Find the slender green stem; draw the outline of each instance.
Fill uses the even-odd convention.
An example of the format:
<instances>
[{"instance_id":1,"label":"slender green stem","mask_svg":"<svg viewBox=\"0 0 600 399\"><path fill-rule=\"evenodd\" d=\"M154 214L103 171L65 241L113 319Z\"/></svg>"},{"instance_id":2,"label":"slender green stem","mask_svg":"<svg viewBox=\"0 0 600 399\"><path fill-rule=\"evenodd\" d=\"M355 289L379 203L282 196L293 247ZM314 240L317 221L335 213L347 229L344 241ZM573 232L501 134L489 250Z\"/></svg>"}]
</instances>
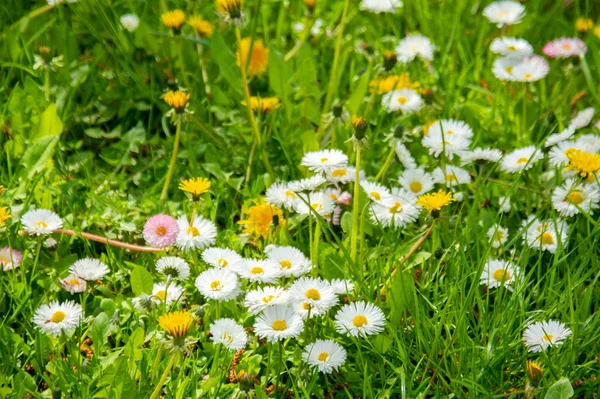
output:
<instances>
[{"instance_id":1,"label":"slender green stem","mask_svg":"<svg viewBox=\"0 0 600 399\"><path fill-rule=\"evenodd\" d=\"M160 199L162 201L166 199L168 195L168 191L170 182L172 178L173 173L177 157L179 148L180 140L182 125L182 117L178 116L176 128L175 142L174 143L172 154L169 167L164 184L161 194Z\"/></svg>"},{"instance_id":2,"label":"slender green stem","mask_svg":"<svg viewBox=\"0 0 600 399\"><path fill-rule=\"evenodd\" d=\"M49 68L46 68L45 71L45 79L44 83L45 99L48 101L50 101L50 72Z\"/></svg>"},{"instance_id":3,"label":"slender green stem","mask_svg":"<svg viewBox=\"0 0 600 399\"><path fill-rule=\"evenodd\" d=\"M311 29L313 25L314 20L307 16L305 23L305 28L301 38L295 45L284 57L284 61L287 62L296 55L299 50L306 41L310 34Z\"/></svg>"},{"instance_id":4,"label":"slender green stem","mask_svg":"<svg viewBox=\"0 0 600 399\"><path fill-rule=\"evenodd\" d=\"M34 260L33 266L31 272L30 279L30 283L29 284L31 288L33 285L33 281L35 277L35 271L36 271L39 260L41 249L42 243L42 239L38 237L38 241L36 249L36 254Z\"/></svg>"},{"instance_id":5,"label":"slender green stem","mask_svg":"<svg viewBox=\"0 0 600 399\"><path fill-rule=\"evenodd\" d=\"M522 104L522 118L521 127L519 130L517 137L517 145L519 146L523 145L524 138L527 138L527 101L528 89L528 85L526 82L524 85L524 90Z\"/></svg>"},{"instance_id":6,"label":"slender green stem","mask_svg":"<svg viewBox=\"0 0 600 399\"><path fill-rule=\"evenodd\" d=\"M155 399L159 397L162 388L174 364L177 357L177 354L176 354L172 356L169 362L158 383L152 393L150 397L150 399Z\"/></svg>"},{"instance_id":7,"label":"slender green stem","mask_svg":"<svg viewBox=\"0 0 600 399\"><path fill-rule=\"evenodd\" d=\"M358 221L359 214L360 180L360 172L361 150L361 143L357 141L356 146L356 172L354 186L352 220L351 243L350 255L353 262L356 262L357 241L358 233L359 219Z\"/></svg>"},{"instance_id":8,"label":"slender green stem","mask_svg":"<svg viewBox=\"0 0 600 399\"><path fill-rule=\"evenodd\" d=\"M391 147L385 162L382 166L375 179L378 182L383 178L389 167L393 158L395 151L395 149L392 145Z\"/></svg>"},{"instance_id":9,"label":"slender green stem","mask_svg":"<svg viewBox=\"0 0 600 399\"><path fill-rule=\"evenodd\" d=\"M321 235L321 229L320 222L318 219L316 222L314 235L313 242L314 249L313 250L314 262L314 266L313 270L314 270L318 267L319 259L319 243Z\"/></svg>"},{"instance_id":10,"label":"slender green stem","mask_svg":"<svg viewBox=\"0 0 600 399\"><path fill-rule=\"evenodd\" d=\"M311 270L314 275L315 269L314 251L313 240L312 221L313 216L312 214L313 210L310 205L310 195L309 193L307 199L309 210L308 220L309 226L309 246L310 252L311 266Z\"/></svg>"},{"instance_id":11,"label":"slender green stem","mask_svg":"<svg viewBox=\"0 0 600 399\"><path fill-rule=\"evenodd\" d=\"M580 56L581 62L581 67L585 77L588 88L588 89L594 98L594 99L598 99L598 90L595 85L589 67L585 58L585 56Z\"/></svg>"},{"instance_id":12,"label":"slender green stem","mask_svg":"<svg viewBox=\"0 0 600 399\"><path fill-rule=\"evenodd\" d=\"M276 386L276 390L274 391L278 392L281 378L281 375L283 363L283 341L279 340L278 344L279 348L279 358L277 370Z\"/></svg>"},{"instance_id":13,"label":"slender green stem","mask_svg":"<svg viewBox=\"0 0 600 399\"><path fill-rule=\"evenodd\" d=\"M202 44L198 44L197 47L197 51L199 60L199 64L201 69L202 77L205 87L205 93L208 98L212 97L211 96L211 90L210 85L208 79L208 75L204 61L203 54L203 48Z\"/></svg>"},{"instance_id":14,"label":"slender green stem","mask_svg":"<svg viewBox=\"0 0 600 399\"><path fill-rule=\"evenodd\" d=\"M183 79L185 86L189 91L190 88L190 83L187 76L185 66L183 54L184 54L183 47L184 41L182 36L178 36L178 53L179 65L182 76L183 74Z\"/></svg>"}]
</instances>

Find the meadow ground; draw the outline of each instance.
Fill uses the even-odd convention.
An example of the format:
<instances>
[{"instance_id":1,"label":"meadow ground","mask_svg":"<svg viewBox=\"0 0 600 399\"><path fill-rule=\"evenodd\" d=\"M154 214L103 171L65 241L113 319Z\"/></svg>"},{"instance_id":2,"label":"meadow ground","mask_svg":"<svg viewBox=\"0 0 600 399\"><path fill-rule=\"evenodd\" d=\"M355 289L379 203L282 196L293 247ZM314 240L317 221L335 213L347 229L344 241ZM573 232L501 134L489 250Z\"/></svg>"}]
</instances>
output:
<instances>
[{"instance_id":1,"label":"meadow ground","mask_svg":"<svg viewBox=\"0 0 600 399\"><path fill-rule=\"evenodd\" d=\"M63 398L313 397L318 398L596 398L600 389L600 222L600 125L597 120L600 74L600 10L593 0L528 1L314 0L151 0L83 0L75 1L7 0L0 5L0 398L42 397Z\"/></svg>"}]
</instances>

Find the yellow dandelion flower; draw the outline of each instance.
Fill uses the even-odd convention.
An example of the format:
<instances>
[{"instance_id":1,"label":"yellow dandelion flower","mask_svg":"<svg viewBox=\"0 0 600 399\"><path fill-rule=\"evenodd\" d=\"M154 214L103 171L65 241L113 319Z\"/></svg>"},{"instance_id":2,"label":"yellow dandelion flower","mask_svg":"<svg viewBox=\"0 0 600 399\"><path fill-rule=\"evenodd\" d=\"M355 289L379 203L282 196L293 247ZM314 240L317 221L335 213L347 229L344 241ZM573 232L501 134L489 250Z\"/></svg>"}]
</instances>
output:
<instances>
[{"instance_id":1,"label":"yellow dandelion flower","mask_svg":"<svg viewBox=\"0 0 600 399\"><path fill-rule=\"evenodd\" d=\"M174 109L176 113L183 113L188 102L191 96L190 94L180 90L174 91L170 90L164 97L164 101L173 109Z\"/></svg>"},{"instance_id":2,"label":"yellow dandelion flower","mask_svg":"<svg viewBox=\"0 0 600 399\"><path fill-rule=\"evenodd\" d=\"M211 182L206 178L199 177L201 178L194 178L183 180L180 184L179 189L185 192L192 194L192 196L196 198L205 193L209 191L211 187Z\"/></svg>"},{"instance_id":3,"label":"yellow dandelion flower","mask_svg":"<svg viewBox=\"0 0 600 399\"><path fill-rule=\"evenodd\" d=\"M216 0L216 7L217 11L223 14L227 14L230 19L241 19L241 14L242 0Z\"/></svg>"},{"instance_id":4,"label":"yellow dandelion flower","mask_svg":"<svg viewBox=\"0 0 600 399\"><path fill-rule=\"evenodd\" d=\"M177 311L169 313L161 315L158 319L159 324L173 339L173 344L176 349L181 349L185 347L185 339L194 321L193 317L186 311Z\"/></svg>"},{"instance_id":5,"label":"yellow dandelion flower","mask_svg":"<svg viewBox=\"0 0 600 399\"><path fill-rule=\"evenodd\" d=\"M187 23L194 28L196 34L200 37L211 37L214 31L213 25L208 21L199 16L193 16L188 19Z\"/></svg>"},{"instance_id":6,"label":"yellow dandelion flower","mask_svg":"<svg viewBox=\"0 0 600 399\"><path fill-rule=\"evenodd\" d=\"M398 90L406 88L412 89L416 89L420 86L420 82L412 82L410 79L409 74L405 72L400 75L393 75L381 78L377 78L372 80L369 85L371 92L375 92L377 94L384 94L389 92L393 90Z\"/></svg>"},{"instance_id":7,"label":"yellow dandelion flower","mask_svg":"<svg viewBox=\"0 0 600 399\"><path fill-rule=\"evenodd\" d=\"M258 110L261 114L265 114L274 110L280 107L280 102L279 98L273 97L262 98L254 96L250 97L250 104L253 111L258 112ZM246 106L246 101L242 101L242 104Z\"/></svg>"},{"instance_id":8,"label":"yellow dandelion flower","mask_svg":"<svg viewBox=\"0 0 600 399\"><path fill-rule=\"evenodd\" d=\"M533 386L538 386L541 380L543 375L544 369L540 363L536 361L532 360L527 360L526 365L526 371L529 378Z\"/></svg>"},{"instance_id":9,"label":"yellow dandelion flower","mask_svg":"<svg viewBox=\"0 0 600 399\"><path fill-rule=\"evenodd\" d=\"M599 25L597 26L593 29L593 31L594 35L598 38L600 39L600 25Z\"/></svg>"},{"instance_id":10,"label":"yellow dandelion flower","mask_svg":"<svg viewBox=\"0 0 600 399\"><path fill-rule=\"evenodd\" d=\"M255 202L255 205L243 209L243 213L246 215L246 219L241 220L237 223L245 226L243 232L255 238L261 237L265 239L268 237L271 230L271 226L274 225L274 227L285 225L285 220L283 217L283 212L274 206L266 203L264 199Z\"/></svg>"},{"instance_id":11,"label":"yellow dandelion flower","mask_svg":"<svg viewBox=\"0 0 600 399\"><path fill-rule=\"evenodd\" d=\"M248 37L241 40L237 54L237 65L241 67L247 66L248 77L259 76L267 71L269 55L269 49L265 47L263 41L260 39L256 40L252 44L252 39ZM248 63L248 57L250 54L250 58ZM250 49L252 46L251 53L250 53Z\"/></svg>"},{"instance_id":12,"label":"yellow dandelion flower","mask_svg":"<svg viewBox=\"0 0 600 399\"><path fill-rule=\"evenodd\" d=\"M179 33L181 29L185 22L185 14L181 9L176 9L164 13L161 15L161 19L164 25L175 33Z\"/></svg>"},{"instance_id":13,"label":"yellow dandelion flower","mask_svg":"<svg viewBox=\"0 0 600 399\"><path fill-rule=\"evenodd\" d=\"M591 153L584 151L576 149L569 149L564 153L569 159L569 163L567 167L568 170L573 170L581 176L585 178L600 172L600 154L595 153Z\"/></svg>"},{"instance_id":14,"label":"yellow dandelion flower","mask_svg":"<svg viewBox=\"0 0 600 399\"><path fill-rule=\"evenodd\" d=\"M444 207L450 204L454 200L451 192L444 192L443 190L439 190L437 193L433 193L427 194L421 196L417 199L416 203L432 213L438 213Z\"/></svg>"},{"instance_id":15,"label":"yellow dandelion flower","mask_svg":"<svg viewBox=\"0 0 600 399\"><path fill-rule=\"evenodd\" d=\"M7 207L0 207L0 226L4 225L7 221L11 219L11 213L9 208Z\"/></svg>"},{"instance_id":16,"label":"yellow dandelion flower","mask_svg":"<svg viewBox=\"0 0 600 399\"><path fill-rule=\"evenodd\" d=\"M595 27L594 26L595 24L593 20L589 18L579 17L581 18L577 18L576 23L575 21L576 30L580 32L586 32L590 30Z\"/></svg>"}]
</instances>

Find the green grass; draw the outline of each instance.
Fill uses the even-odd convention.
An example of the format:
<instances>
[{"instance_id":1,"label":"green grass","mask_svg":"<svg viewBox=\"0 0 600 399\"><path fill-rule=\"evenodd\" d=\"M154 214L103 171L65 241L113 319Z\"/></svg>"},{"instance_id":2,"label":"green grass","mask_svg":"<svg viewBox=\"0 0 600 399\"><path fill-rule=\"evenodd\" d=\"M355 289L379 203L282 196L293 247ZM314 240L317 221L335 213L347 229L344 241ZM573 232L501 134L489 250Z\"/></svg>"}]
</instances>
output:
<instances>
[{"instance_id":1,"label":"green grass","mask_svg":"<svg viewBox=\"0 0 600 399\"><path fill-rule=\"evenodd\" d=\"M267 244L293 245L310 255L309 220L286 212L287 227L263 241L241 236L242 207L261 197L274 181L289 181L310 175L300 164L303 153L320 148L341 148L354 164L350 123L334 127L335 134L318 132L328 89L343 0L317 2L316 14L333 33L310 38L289 62L283 58L301 36L291 26L305 19L302 1L246 0L242 36L262 37L270 52L268 72L250 83L251 93L281 98L282 108L258 119L259 127L274 177L268 175L257 148L252 165L248 161L254 139L244 106L240 72L235 60L236 33L217 18L213 2L80 0L30 17L45 1L9 1L0 7L0 126L0 183L6 187L0 205L12 207L13 221L0 228L0 248L8 244L25 254L19 270L0 273L0 397L49 397L54 390L72 398L149 398L170 360L157 321L163 307L143 315L132 306L131 272L136 265L147 269L155 282L161 280L153 265L160 255L132 252L79 238L55 235L58 245L36 252L42 240L18 234L20 215L32 207L52 209L62 217L66 227L141 245L144 220L157 213L191 215L193 205L176 186L184 177L208 176L213 186L196 211L217 224L219 245L233 248L246 257L259 257ZM341 226L330 226L321 218L312 221L321 225L316 273L324 279L351 278L357 288L346 300L367 300L382 308L388 321L384 333L367 338L354 338L334 332L334 310L308 324L308 332L284 343L283 366L279 362L281 347L260 341L252 334L236 369L255 375L254 396L263 398L281 366L280 385L297 397L342 398L525 397L527 359L540 361L545 369L538 397L543 397L550 386L564 376L575 386L575 397L594 398L600 390L600 317L600 226L597 214L568 217L569 240L552 255L522 245L522 221L533 213L542 219L558 219L549 195L561 178L545 180L546 160L523 174L509 175L493 164L470 168L474 181L461 187L465 199L444 209L430 236L406 263L399 262L432 223L428 215L402 229L383 229L369 221L364 194L359 203L363 224L357 263L350 262L351 206L345 207ZM474 146L492 146L507 153L516 147L517 132L527 129L522 145L541 145L547 136L566 127L574 111L599 106L600 37L575 31L575 19L584 15L598 21L594 1L526 1L526 18L505 34L529 40L538 55L546 42L557 37L578 35L587 43L592 92L577 60L550 60L550 75L535 84L504 83L490 72L495 57L487 48L500 31L480 14L487 1L408 1L396 14L369 14L351 0L342 37L334 96L350 114L362 115L369 121L368 146L363 149L361 165L368 177L376 177L390 151L384 137L401 121L406 127L405 143L419 164L431 171L440 163L420 143L423 125L444 118L463 120L474 129ZM186 305L197 317L191 334L197 341L190 355L177 359L163 390L165 398L240 396L240 384L228 382L227 373L234 352L217 351L206 334L217 312L250 328L255 321L238 300L217 305L201 296L192 281L206 267L198 251L185 254L173 249L190 263L193 277L186 284ZM415 30L430 38L439 48L429 69L420 61L394 67L433 92L431 102L415 115L388 114L368 91L368 82L380 73L383 51L394 48L398 39ZM524 273L513 293L505 289L486 290L478 283L487 258L497 256L485 233L495 222L509 229L510 237L500 257L513 260ZM56 299L84 303L85 319L71 337L51 338L36 329L32 319L38 306ZM181 145L167 201L159 201L176 133L161 96L175 80L190 91L192 114L183 126ZM69 295L58 283L75 259L97 257L112 269L101 284L85 294ZM312 371L300 358L305 345L319 338L336 339L349 355L341 370L326 376ZM528 353L521 339L528 322L558 319L574 332L563 345L540 354ZM172 37L160 22L160 12L175 8L204 16L216 25L213 37L198 40L187 25L181 38ZM63 56L65 66L50 73L50 101L44 97L45 74L31 69L40 44ZM140 27L132 34L120 28L119 16L132 12L140 16ZM381 181L394 188L403 168L395 158ZM511 196L513 207L508 214L499 213L498 196ZM86 358L79 347L88 336L94 353ZM199 63L204 62L209 81L204 83ZM583 91L588 93L572 106L570 100ZM196 45L205 47L201 62ZM208 82L212 97L204 94Z\"/></svg>"}]
</instances>

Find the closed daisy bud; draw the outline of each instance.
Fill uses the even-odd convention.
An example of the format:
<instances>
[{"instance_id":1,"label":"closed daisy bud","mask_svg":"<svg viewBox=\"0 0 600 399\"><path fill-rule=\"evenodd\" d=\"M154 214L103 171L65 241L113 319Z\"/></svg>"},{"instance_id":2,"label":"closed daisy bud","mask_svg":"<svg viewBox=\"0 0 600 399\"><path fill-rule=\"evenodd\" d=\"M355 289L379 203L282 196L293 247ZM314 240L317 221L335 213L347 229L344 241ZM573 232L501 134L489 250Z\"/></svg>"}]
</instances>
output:
<instances>
[{"instance_id":1,"label":"closed daisy bud","mask_svg":"<svg viewBox=\"0 0 600 399\"><path fill-rule=\"evenodd\" d=\"M527 374L532 386L537 387L540 383L544 373L544 369L540 363L536 361L532 360L527 360L526 365L526 370Z\"/></svg>"},{"instance_id":2,"label":"closed daisy bud","mask_svg":"<svg viewBox=\"0 0 600 399\"><path fill-rule=\"evenodd\" d=\"M169 29L175 34L180 34L181 29L185 22L185 13L181 10L177 9L166 12L161 15L161 20L165 26Z\"/></svg>"}]
</instances>

